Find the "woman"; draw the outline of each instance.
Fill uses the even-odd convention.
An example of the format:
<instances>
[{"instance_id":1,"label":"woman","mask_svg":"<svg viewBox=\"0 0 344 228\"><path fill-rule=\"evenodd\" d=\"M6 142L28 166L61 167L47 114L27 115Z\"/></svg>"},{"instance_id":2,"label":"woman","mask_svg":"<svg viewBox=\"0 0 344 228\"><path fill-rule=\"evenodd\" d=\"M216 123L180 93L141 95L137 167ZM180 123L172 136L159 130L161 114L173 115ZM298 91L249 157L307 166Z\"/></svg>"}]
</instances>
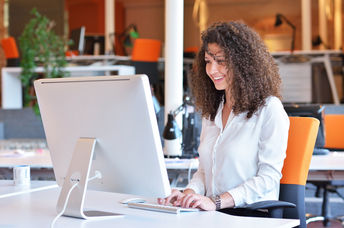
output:
<instances>
[{"instance_id":1,"label":"woman","mask_svg":"<svg viewBox=\"0 0 344 228\"><path fill-rule=\"evenodd\" d=\"M254 202L265 200L277 200L279 193L279 183L281 176L281 171L286 152L289 124L289 120L280 100L280 87L281 81L276 64L258 34L241 22L230 22L228 23L215 23L202 34L202 45L195 64L191 81L191 86L195 99L196 106L202 115L202 130L199 149L199 167L189 184L183 192L174 189L169 197L162 199L158 199L158 203L163 204L171 203L177 206L197 208L204 210L218 210L224 208L241 207Z\"/></svg>"}]
</instances>

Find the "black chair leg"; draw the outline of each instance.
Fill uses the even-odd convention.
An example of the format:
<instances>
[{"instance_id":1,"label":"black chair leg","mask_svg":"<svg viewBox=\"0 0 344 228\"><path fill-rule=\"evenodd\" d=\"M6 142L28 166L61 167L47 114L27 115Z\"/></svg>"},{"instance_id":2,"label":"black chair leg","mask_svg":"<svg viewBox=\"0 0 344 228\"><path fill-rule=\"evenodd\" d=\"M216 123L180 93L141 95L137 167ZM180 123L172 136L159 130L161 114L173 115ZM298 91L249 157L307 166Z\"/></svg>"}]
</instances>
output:
<instances>
[{"instance_id":1,"label":"black chair leg","mask_svg":"<svg viewBox=\"0 0 344 228\"><path fill-rule=\"evenodd\" d=\"M326 227L331 225L330 222L330 209L329 194L328 189L326 184L324 187L323 197L322 208L322 216L324 217L323 224Z\"/></svg>"}]
</instances>

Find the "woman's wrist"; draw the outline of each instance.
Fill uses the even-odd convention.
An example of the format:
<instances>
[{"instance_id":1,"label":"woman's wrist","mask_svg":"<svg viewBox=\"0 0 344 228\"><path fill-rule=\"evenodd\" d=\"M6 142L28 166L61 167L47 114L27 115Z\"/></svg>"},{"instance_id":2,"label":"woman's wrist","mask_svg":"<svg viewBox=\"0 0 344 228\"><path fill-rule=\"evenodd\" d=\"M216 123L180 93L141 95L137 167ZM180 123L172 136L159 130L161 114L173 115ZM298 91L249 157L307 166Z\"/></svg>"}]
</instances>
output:
<instances>
[{"instance_id":1,"label":"woman's wrist","mask_svg":"<svg viewBox=\"0 0 344 228\"><path fill-rule=\"evenodd\" d=\"M235 203L233 198L231 194L227 192L224 193L220 195L221 201L221 209L224 208L231 208L235 206Z\"/></svg>"}]
</instances>

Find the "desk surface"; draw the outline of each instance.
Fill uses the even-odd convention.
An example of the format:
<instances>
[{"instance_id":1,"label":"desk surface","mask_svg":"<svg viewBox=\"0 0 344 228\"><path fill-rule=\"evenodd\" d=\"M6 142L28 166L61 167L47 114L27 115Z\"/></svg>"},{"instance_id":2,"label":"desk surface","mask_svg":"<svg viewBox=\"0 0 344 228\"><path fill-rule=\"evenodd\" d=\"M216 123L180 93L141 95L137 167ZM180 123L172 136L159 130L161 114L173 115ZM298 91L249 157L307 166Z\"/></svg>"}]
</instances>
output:
<instances>
[{"instance_id":1,"label":"desk surface","mask_svg":"<svg viewBox=\"0 0 344 228\"><path fill-rule=\"evenodd\" d=\"M52 167L49 151L45 149L36 150L22 153L19 153L14 150L0 150L0 167L12 167L16 165L29 165L33 167L37 167L50 168ZM327 155L319 155L313 156L311 162L310 167L310 171L333 170L344 171L344 152L331 152ZM165 159L167 169L198 169L198 159Z\"/></svg>"},{"instance_id":2,"label":"desk surface","mask_svg":"<svg viewBox=\"0 0 344 228\"><path fill-rule=\"evenodd\" d=\"M85 207L89 209L102 210L124 214L124 217L106 220L90 221L66 217L62 217L58 219L54 227L144 227L162 227L166 228L189 227L196 227L203 228L215 227L219 228L224 227L260 227L264 228L275 227L293 227L299 224L299 220L289 219L280 219L258 218L233 216L224 214L219 212L206 212L184 213L179 215L141 210L129 208L125 205L118 203L120 200L133 196L104 192L88 191L86 198ZM49 227L54 218L57 214L55 208L60 188L56 188L35 192L28 193L0 199L0 227Z\"/></svg>"}]
</instances>

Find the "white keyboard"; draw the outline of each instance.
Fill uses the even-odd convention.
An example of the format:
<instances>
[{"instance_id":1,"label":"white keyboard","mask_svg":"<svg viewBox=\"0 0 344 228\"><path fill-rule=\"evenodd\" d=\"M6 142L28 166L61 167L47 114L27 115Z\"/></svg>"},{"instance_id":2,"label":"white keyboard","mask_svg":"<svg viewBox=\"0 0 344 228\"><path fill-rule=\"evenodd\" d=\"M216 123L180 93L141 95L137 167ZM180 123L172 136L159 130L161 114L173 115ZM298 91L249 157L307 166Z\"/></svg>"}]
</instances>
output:
<instances>
[{"instance_id":1,"label":"white keyboard","mask_svg":"<svg viewBox=\"0 0 344 228\"><path fill-rule=\"evenodd\" d=\"M148 203L128 203L128 207L133 208L147 210L162 212L171 213L177 214L183 212L196 212L200 210L197 208L184 208L180 207L163 205Z\"/></svg>"}]
</instances>

